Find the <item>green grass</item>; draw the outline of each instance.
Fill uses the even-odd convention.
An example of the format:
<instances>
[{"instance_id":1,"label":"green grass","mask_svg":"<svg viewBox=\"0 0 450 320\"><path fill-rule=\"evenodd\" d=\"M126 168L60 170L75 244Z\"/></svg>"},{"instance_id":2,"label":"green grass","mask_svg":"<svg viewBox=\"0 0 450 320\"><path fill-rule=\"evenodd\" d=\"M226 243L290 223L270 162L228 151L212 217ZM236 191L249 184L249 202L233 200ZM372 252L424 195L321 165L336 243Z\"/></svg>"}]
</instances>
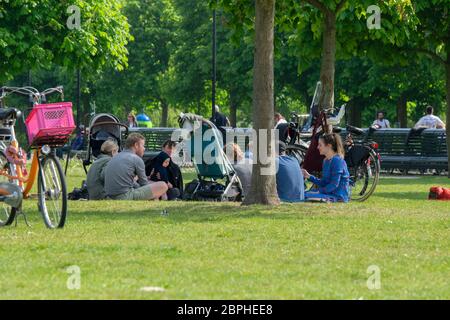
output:
<instances>
[{"instance_id":1,"label":"green grass","mask_svg":"<svg viewBox=\"0 0 450 320\"><path fill-rule=\"evenodd\" d=\"M33 226L29 229L20 219L18 227L0 228L0 299L129 299L389 299L450 298L450 218L450 203L426 201L428 190L431 185L448 185L449 179L429 177L413 179L390 178L382 180L376 194L365 203L337 204L286 204L276 208L256 207L242 207L237 204L166 202L70 202L69 220L65 229L53 231L46 230L38 214L36 201L26 200L25 209ZM69 290L66 285L69 275L66 268L73 265L81 267L81 289ZM369 276L367 270L370 265L379 266L381 273L381 290L369 290L366 283ZM71 170L69 188L79 185L83 176L80 168ZM139 289L150 286L163 287L165 292L144 292ZM168 209L169 216L161 216L162 209Z\"/></svg>"}]
</instances>

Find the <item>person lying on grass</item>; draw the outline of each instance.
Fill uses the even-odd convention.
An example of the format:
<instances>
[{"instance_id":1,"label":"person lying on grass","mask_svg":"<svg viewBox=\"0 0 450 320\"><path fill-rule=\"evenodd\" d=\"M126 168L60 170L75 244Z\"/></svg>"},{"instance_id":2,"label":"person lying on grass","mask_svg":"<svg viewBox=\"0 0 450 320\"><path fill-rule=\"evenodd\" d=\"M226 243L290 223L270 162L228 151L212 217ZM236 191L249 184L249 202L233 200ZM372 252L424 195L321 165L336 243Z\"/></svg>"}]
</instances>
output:
<instances>
[{"instance_id":1,"label":"person lying on grass","mask_svg":"<svg viewBox=\"0 0 450 320\"><path fill-rule=\"evenodd\" d=\"M180 195L180 191L171 184L169 180L169 173L168 169L171 160L170 155L163 151L162 150L154 160L154 166L149 176L149 180L153 182L163 182L167 184L168 188L167 193L163 194L161 197L162 200L168 200L169 191L171 195L170 198L175 199Z\"/></svg>"},{"instance_id":2,"label":"person lying on grass","mask_svg":"<svg viewBox=\"0 0 450 320\"><path fill-rule=\"evenodd\" d=\"M145 173L145 165L142 158L145 151L145 137L138 133L131 133L127 138L125 142L125 149L110 160L105 170L105 192L108 198L115 200L149 200L158 199L167 192L168 188L167 184L163 182L155 182L150 184Z\"/></svg>"},{"instance_id":3,"label":"person lying on grass","mask_svg":"<svg viewBox=\"0 0 450 320\"><path fill-rule=\"evenodd\" d=\"M313 183L318 187L316 190L306 192L305 195L306 200L316 201L337 202L349 202L349 174L347 165L344 159L344 150L341 138L337 133L323 135L319 140L318 149L321 155L325 156L325 159L323 163L322 178L318 179L303 169L303 173L304 177Z\"/></svg>"}]
</instances>

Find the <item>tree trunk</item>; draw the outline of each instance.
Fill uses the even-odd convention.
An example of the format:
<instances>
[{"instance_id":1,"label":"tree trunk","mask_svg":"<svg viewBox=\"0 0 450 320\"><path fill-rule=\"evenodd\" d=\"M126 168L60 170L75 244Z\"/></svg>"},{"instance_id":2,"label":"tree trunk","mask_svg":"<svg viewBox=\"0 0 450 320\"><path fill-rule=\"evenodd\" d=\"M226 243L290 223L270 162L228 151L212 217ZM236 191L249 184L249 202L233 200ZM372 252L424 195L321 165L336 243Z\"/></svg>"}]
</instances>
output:
<instances>
[{"instance_id":1,"label":"tree trunk","mask_svg":"<svg viewBox=\"0 0 450 320\"><path fill-rule=\"evenodd\" d=\"M230 122L232 127L235 128L237 127L237 106L236 95L232 92L230 92Z\"/></svg>"},{"instance_id":2,"label":"tree trunk","mask_svg":"<svg viewBox=\"0 0 450 320\"><path fill-rule=\"evenodd\" d=\"M319 102L319 109L322 110L326 108L334 107L334 89L335 67L336 43L336 14L331 11L327 11L324 15L323 45L322 52L322 56L320 76L320 80L322 83L322 90Z\"/></svg>"},{"instance_id":3,"label":"tree trunk","mask_svg":"<svg viewBox=\"0 0 450 320\"><path fill-rule=\"evenodd\" d=\"M279 204L279 199L277 193L275 172L269 175L265 171L272 165L274 165L272 155L273 147L271 141L271 133L274 123L274 58L274 30L275 0L256 0L255 7L256 14L255 25L255 44L253 78L253 118L254 128L258 134L260 129L265 130L267 144L262 145L260 138L256 139L254 146L258 152L253 156L258 159L253 166L251 190L245 200L243 205L257 204L274 205ZM266 152L270 160L263 165L260 154Z\"/></svg>"},{"instance_id":4,"label":"tree trunk","mask_svg":"<svg viewBox=\"0 0 450 320\"><path fill-rule=\"evenodd\" d=\"M161 122L160 126L163 127L167 127L168 123L168 116L169 106L167 102L163 100L161 101L162 113L161 118Z\"/></svg>"},{"instance_id":5,"label":"tree trunk","mask_svg":"<svg viewBox=\"0 0 450 320\"><path fill-rule=\"evenodd\" d=\"M397 118L400 125L400 128L406 128L408 127L407 122L407 99L405 94L402 94L398 100L397 101Z\"/></svg>"},{"instance_id":6,"label":"tree trunk","mask_svg":"<svg viewBox=\"0 0 450 320\"><path fill-rule=\"evenodd\" d=\"M447 141L448 163L448 176L450 179L450 45L448 45L447 52L448 52L447 56L448 56L447 60L446 69L446 92L447 100L446 119L446 131Z\"/></svg>"}]
</instances>

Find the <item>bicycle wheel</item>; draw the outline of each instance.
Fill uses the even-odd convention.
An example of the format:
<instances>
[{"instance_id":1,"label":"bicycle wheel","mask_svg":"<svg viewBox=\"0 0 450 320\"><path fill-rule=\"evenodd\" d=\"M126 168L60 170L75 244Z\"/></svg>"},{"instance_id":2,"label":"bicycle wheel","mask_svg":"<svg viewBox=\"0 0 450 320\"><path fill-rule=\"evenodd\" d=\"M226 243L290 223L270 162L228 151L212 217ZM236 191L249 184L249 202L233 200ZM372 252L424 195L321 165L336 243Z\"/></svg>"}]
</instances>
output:
<instances>
[{"instance_id":1,"label":"bicycle wheel","mask_svg":"<svg viewBox=\"0 0 450 320\"><path fill-rule=\"evenodd\" d=\"M7 226L13 222L17 212L17 208L13 208L5 203L0 203L0 227ZM0 151L0 169L5 170L9 175L13 176L15 172L14 167L11 163L8 162L6 157L3 151ZM12 182L8 178L4 176L0 176L0 182Z\"/></svg>"},{"instance_id":2,"label":"bicycle wheel","mask_svg":"<svg viewBox=\"0 0 450 320\"><path fill-rule=\"evenodd\" d=\"M64 174L60 163L54 155L50 154L41 158L39 164L38 189L39 209L43 217L46 226L51 229L58 228L63 228L66 220L67 210L67 189Z\"/></svg>"},{"instance_id":3,"label":"bicycle wheel","mask_svg":"<svg viewBox=\"0 0 450 320\"><path fill-rule=\"evenodd\" d=\"M361 202L367 200L374 192L376 187L379 180L380 170L380 163L377 154L371 151L369 157L365 162L360 165L356 167L349 168L350 174L350 185L352 190L351 197L351 201L357 201Z\"/></svg>"},{"instance_id":4,"label":"bicycle wheel","mask_svg":"<svg viewBox=\"0 0 450 320\"><path fill-rule=\"evenodd\" d=\"M306 155L307 150L308 149L300 145L287 145L286 148L286 154L290 156L295 157L298 161L300 165L301 167L302 165Z\"/></svg>"}]
</instances>

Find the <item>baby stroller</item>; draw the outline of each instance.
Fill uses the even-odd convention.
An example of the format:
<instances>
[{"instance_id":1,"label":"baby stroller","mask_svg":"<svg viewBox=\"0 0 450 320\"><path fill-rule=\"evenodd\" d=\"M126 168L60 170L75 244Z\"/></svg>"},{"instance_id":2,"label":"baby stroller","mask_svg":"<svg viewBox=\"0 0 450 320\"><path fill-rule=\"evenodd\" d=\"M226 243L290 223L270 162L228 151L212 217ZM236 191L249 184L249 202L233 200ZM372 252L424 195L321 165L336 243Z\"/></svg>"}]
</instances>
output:
<instances>
[{"instance_id":1,"label":"baby stroller","mask_svg":"<svg viewBox=\"0 0 450 320\"><path fill-rule=\"evenodd\" d=\"M128 127L120 122L118 118L113 115L109 114L98 114L93 117L90 122L89 127L87 154L86 158L83 162L83 168L87 174L87 168L92 162L91 157L97 158L101 152L101 147L104 142L109 139L115 140L118 145L120 151L122 148L122 131L125 130L125 137L128 133Z\"/></svg>"},{"instance_id":2,"label":"baby stroller","mask_svg":"<svg viewBox=\"0 0 450 320\"><path fill-rule=\"evenodd\" d=\"M224 152L222 134L212 122L194 114L181 114L179 120L182 137L185 143L189 145L189 150L185 150L189 156L196 169L198 179L187 185L184 196L185 200L210 201L242 201L242 185L232 165Z\"/></svg>"}]
</instances>

